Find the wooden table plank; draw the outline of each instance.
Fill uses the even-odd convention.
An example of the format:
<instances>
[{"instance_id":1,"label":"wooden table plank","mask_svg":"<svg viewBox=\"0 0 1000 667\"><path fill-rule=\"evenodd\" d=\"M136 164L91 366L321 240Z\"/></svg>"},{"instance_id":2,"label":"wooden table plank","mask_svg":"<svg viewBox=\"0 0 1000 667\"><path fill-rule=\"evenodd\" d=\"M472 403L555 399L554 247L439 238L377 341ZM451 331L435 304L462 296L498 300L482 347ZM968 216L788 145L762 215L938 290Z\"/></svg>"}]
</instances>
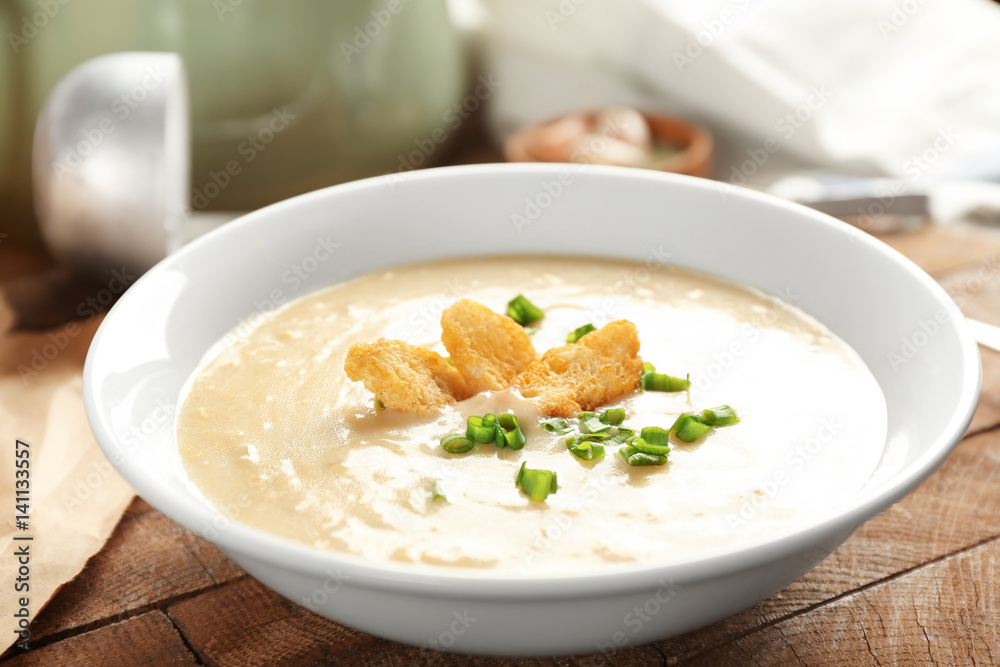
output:
<instances>
[{"instance_id":1,"label":"wooden table plank","mask_svg":"<svg viewBox=\"0 0 1000 667\"><path fill-rule=\"evenodd\" d=\"M173 625L164 613L155 611L69 638L63 641L25 653L5 662L5 667L37 667L57 665L61 667L93 667L97 665L157 665L195 665L200 663L186 646Z\"/></svg>"},{"instance_id":2,"label":"wooden table plank","mask_svg":"<svg viewBox=\"0 0 1000 667\"><path fill-rule=\"evenodd\" d=\"M175 599L244 576L244 572L213 546L170 520L141 501L135 501L102 550L92 557L81 574L62 588L32 624L32 640L36 641L120 619L159 605L165 600Z\"/></svg>"},{"instance_id":3,"label":"wooden table plank","mask_svg":"<svg viewBox=\"0 0 1000 667\"><path fill-rule=\"evenodd\" d=\"M823 664L864 665L1000 665L1000 626L997 615L1000 603L1000 540L994 540L981 546L921 568L841 599L810 612L752 633L726 646L679 664L690 665L803 665Z\"/></svg>"},{"instance_id":4,"label":"wooden table plank","mask_svg":"<svg viewBox=\"0 0 1000 667\"><path fill-rule=\"evenodd\" d=\"M255 580L247 578L173 605L169 609L170 616L187 639L190 646L208 662L219 667L236 666L252 667L285 664L301 665L328 659L357 645L377 641L374 637L329 621L277 595Z\"/></svg>"},{"instance_id":5,"label":"wooden table plank","mask_svg":"<svg viewBox=\"0 0 1000 667\"><path fill-rule=\"evenodd\" d=\"M576 666L608 664L601 656L525 659L486 658L447 654L379 639L325 619L277 595L255 580L247 578L171 606L169 612L171 618L187 639L189 645L207 662L218 667L262 666L281 664L304 665L320 661L326 664L385 666L394 665L475 665L479 667L498 667L503 665ZM655 647L646 646L624 650L614 656L614 665L663 665L663 657Z\"/></svg>"},{"instance_id":6,"label":"wooden table plank","mask_svg":"<svg viewBox=\"0 0 1000 667\"><path fill-rule=\"evenodd\" d=\"M989 263L992 258L1000 258L1000 234L997 230L966 225L955 225L946 226L938 225L929 226L915 232L881 235L878 238L904 255L931 275L936 278L969 266Z\"/></svg>"}]
</instances>

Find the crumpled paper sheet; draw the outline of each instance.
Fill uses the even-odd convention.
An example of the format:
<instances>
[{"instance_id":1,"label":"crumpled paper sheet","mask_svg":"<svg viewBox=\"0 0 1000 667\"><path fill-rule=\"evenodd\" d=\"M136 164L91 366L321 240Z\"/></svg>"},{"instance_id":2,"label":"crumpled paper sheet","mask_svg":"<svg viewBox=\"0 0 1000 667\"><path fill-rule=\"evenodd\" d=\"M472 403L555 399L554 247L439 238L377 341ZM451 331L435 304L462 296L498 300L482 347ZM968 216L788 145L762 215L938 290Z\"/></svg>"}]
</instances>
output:
<instances>
[{"instance_id":1,"label":"crumpled paper sheet","mask_svg":"<svg viewBox=\"0 0 1000 667\"><path fill-rule=\"evenodd\" d=\"M14 317L0 295L0 501L0 653L22 639L14 632L20 597L29 597L29 612L32 620L62 585L77 576L91 556L101 549L135 493L117 474L98 447L85 416L81 388L81 375L86 352L101 319L64 325L45 333L8 333ZM18 530L15 524L15 439L30 443L30 515L27 531ZM30 591L16 592L14 586L19 566L14 550L29 544ZM14 536L33 536L31 541L15 541Z\"/></svg>"},{"instance_id":2,"label":"crumpled paper sheet","mask_svg":"<svg viewBox=\"0 0 1000 667\"><path fill-rule=\"evenodd\" d=\"M488 102L490 130L501 139L517 127L567 113L616 103L685 116L705 123L716 137L716 178L739 183L744 174L750 182L792 170L825 169L855 176L929 180L934 177L1000 177L1000 86L996 85L1000 50L1000 5L983 0L954 0L944 3L909 0L843 0L835 3L803 0L481 0L490 14L483 23L484 67L496 88Z\"/></svg>"}]
</instances>

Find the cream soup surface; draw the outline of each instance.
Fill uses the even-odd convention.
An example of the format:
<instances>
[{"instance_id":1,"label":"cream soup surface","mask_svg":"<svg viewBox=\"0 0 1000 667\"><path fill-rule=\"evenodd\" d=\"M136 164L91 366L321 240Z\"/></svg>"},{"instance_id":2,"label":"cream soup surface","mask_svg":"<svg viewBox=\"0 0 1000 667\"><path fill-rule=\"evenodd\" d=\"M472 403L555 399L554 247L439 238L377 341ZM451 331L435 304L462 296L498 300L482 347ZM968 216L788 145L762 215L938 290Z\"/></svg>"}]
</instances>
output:
<instances>
[{"instance_id":1,"label":"cream soup surface","mask_svg":"<svg viewBox=\"0 0 1000 667\"><path fill-rule=\"evenodd\" d=\"M189 477L208 501L240 522L320 548L354 555L369 561L554 572L631 562L664 562L773 535L831 513L860 490L880 461L886 437L886 406L880 387L855 352L818 322L780 299L691 272L658 264L543 256L462 259L378 272L310 294L237 329L210 350L188 384L177 419L178 450ZM692 445L673 440L667 466L630 468L610 445L603 460L586 462L570 454L562 436L540 429L538 407L512 390L483 393L423 419L389 410L376 415L370 391L347 378L342 366L350 344L385 338L400 339L447 354L440 342L440 311L459 298L472 298L500 313L521 292L546 313L532 339L538 352L565 343L566 334L581 325L627 318L638 326L642 358L664 373L691 377L690 393L634 392L601 407L624 407L627 427L671 426L678 414L729 403L741 417L741 423L716 429ZM517 415L528 442L519 452L479 443L468 455L447 454L440 445L441 436L464 431L467 416L509 411ZM514 485L520 463L558 473L558 490L543 503L533 502ZM435 481L448 499L432 497Z\"/></svg>"}]
</instances>

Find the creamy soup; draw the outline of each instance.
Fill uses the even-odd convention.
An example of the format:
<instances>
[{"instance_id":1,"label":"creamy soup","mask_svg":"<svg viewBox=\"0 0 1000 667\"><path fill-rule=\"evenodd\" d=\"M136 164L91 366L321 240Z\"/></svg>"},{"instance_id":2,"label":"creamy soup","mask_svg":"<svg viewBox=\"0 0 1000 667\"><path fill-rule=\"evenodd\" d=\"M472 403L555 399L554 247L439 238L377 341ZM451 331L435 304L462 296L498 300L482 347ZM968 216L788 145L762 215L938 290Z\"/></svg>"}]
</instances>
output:
<instances>
[{"instance_id":1,"label":"creamy soup","mask_svg":"<svg viewBox=\"0 0 1000 667\"><path fill-rule=\"evenodd\" d=\"M378 272L309 295L234 331L210 351L189 382L177 420L179 450L188 475L207 500L243 523L310 545L379 562L559 572L613 563L668 561L769 536L829 514L859 491L878 464L886 438L886 407L879 385L853 350L821 324L785 302L749 289L676 268L595 259L502 257L449 261ZM512 390L484 393L421 418L389 410L377 414L369 390L347 378L342 366L350 344L392 337L448 354L440 343L440 311L459 298L471 298L499 312L520 292L546 313L531 337L538 352L566 343L566 334L583 324L628 319L638 326L642 357L663 372L692 379L690 393L632 392L603 407L624 407L627 427L670 426L679 414L728 403L743 419L690 444L672 442L667 466L630 468L611 446L603 460L584 461L570 454L562 436L541 429L538 407ZM439 443L443 435L465 431L466 417L508 411L517 415L528 442L520 451L479 444L467 455L448 454ZM530 500L514 483L520 463L558 473L558 490L541 503ZM435 484L447 499L434 496Z\"/></svg>"}]
</instances>

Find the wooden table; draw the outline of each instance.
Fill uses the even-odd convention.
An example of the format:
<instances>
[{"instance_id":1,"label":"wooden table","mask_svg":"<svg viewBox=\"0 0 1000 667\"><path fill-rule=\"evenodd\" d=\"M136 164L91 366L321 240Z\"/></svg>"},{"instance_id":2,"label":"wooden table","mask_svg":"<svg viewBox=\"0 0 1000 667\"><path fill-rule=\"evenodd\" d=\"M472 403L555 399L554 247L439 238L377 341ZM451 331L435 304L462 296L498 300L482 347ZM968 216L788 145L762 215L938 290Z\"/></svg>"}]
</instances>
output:
<instances>
[{"instance_id":1,"label":"wooden table","mask_svg":"<svg viewBox=\"0 0 1000 667\"><path fill-rule=\"evenodd\" d=\"M941 469L909 496L866 525L805 577L749 610L688 634L606 656L510 660L446 655L382 640L328 621L269 591L211 546L136 498L102 551L95 555L78 578L66 585L32 623L32 652L5 659L3 667L38 665L114 665L195 664L228 666L265 665L798 665L887 664L1000 665L1000 354L983 350L984 391L972 424L962 442ZM968 315L1000 325L1000 231L937 227L884 239L915 261L958 297Z\"/></svg>"}]
</instances>

